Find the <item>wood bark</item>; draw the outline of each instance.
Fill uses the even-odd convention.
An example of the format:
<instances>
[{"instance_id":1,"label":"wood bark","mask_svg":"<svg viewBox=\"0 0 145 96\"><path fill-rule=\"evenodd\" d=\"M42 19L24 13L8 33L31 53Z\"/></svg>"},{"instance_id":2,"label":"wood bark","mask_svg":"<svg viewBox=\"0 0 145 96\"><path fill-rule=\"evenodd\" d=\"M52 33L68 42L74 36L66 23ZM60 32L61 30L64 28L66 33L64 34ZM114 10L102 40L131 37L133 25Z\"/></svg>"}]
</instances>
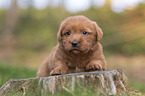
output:
<instances>
[{"instance_id":1,"label":"wood bark","mask_svg":"<svg viewBox=\"0 0 145 96\"><path fill-rule=\"evenodd\" d=\"M44 96L49 93L50 94L61 93L66 92L71 93L75 91L76 90L78 90L79 86L83 86L83 88L88 88L92 86L94 90L96 89L103 93L103 94L110 95L115 95L120 93L125 92L130 88L129 83L125 75L121 69L120 70L116 70L100 71L85 72L79 73L66 74L53 76L43 77L38 78L22 79L12 79L5 83L0 89L0 96L4 96L11 95L14 93L23 93L24 96L27 92L27 90L32 93L39 96L39 95Z\"/></svg>"}]
</instances>

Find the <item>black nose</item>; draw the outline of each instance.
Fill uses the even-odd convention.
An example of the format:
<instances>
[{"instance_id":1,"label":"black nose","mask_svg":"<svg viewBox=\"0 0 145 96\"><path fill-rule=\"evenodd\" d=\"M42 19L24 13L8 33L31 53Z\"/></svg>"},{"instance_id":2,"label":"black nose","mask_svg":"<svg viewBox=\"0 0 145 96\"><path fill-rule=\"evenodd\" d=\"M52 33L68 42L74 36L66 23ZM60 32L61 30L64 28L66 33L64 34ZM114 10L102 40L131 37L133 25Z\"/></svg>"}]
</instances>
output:
<instances>
[{"instance_id":1,"label":"black nose","mask_svg":"<svg viewBox=\"0 0 145 96\"><path fill-rule=\"evenodd\" d=\"M74 41L70 44L72 44L72 47L77 47L79 43L77 42L79 41Z\"/></svg>"}]
</instances>

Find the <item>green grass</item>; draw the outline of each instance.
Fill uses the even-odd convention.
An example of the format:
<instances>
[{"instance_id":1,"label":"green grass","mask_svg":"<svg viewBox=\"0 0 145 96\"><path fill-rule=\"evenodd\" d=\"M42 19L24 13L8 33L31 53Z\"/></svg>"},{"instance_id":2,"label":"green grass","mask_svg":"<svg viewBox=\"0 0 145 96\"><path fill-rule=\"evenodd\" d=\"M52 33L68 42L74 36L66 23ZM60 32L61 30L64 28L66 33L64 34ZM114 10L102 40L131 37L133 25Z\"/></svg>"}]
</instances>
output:
<instances>
[{"instance_id":1,"label":"green grass","mask_svg":"<svg viewBox=\"0 0 145 96\"><path fill-rule=\"evenodd\" d=\"M12 64L1 62L0 63L0 87L9 80L12 79L23 79L36 77L36 72L37 70L27 68L22 65L21 67L20 65L18 66Z\"/></svg>"},{"instance_id":2,"label":"green grass","mask_svg":"<svg viewBox=\"0 0 145 96\"><path fill-rule=\"evenodd\" d=\"M137 90L143 93L145 93L145 85L144 81L140 82L142 81L138 81L130 79L130 85L132 90Z\"/></svg>"}]
</instances>

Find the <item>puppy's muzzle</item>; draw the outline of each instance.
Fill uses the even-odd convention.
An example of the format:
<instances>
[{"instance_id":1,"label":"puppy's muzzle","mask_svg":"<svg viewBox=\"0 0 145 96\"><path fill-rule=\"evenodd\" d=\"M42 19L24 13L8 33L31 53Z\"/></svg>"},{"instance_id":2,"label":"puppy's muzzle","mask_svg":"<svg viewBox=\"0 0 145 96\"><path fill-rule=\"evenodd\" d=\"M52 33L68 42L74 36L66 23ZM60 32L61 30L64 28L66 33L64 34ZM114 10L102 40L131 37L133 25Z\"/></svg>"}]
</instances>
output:
<instances>
[{"instance_id":1,"label":"puppy's muzzle","mask_svg":"<svg viewBox=\"0 0 145 96\"><path fill-rule=\"evenodd\" d=\"M79 43L78 41L75 41L71 42L72 47L78 47Z\"/></svg>"}]
</instances>

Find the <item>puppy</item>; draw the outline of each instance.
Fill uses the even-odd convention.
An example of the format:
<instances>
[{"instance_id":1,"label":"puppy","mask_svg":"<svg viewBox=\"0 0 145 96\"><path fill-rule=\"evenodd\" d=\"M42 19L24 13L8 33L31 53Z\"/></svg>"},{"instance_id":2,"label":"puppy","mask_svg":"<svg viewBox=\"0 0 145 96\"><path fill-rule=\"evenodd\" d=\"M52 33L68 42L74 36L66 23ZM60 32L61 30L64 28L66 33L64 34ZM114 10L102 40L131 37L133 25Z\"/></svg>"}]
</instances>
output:
<instances>
[{"instance_id":1,"label":"puppy","mask_svg":"<svg viewBox=\"0 0 145 96\"><path fill-rule=\"evenodd\" d=\"M37 73L37 77L40 77L52 75L63 74L77 72L82 72L94 70L105 70L105 60L101 44L99 42L103 35L103 33L99 26L94 22L88 19L87 17L83 16L71 16L73 17L69 17L62 22L60 26L60 28L57 34L58 43L49 56L41 65Z\"/></svg>"}]
</instances>

